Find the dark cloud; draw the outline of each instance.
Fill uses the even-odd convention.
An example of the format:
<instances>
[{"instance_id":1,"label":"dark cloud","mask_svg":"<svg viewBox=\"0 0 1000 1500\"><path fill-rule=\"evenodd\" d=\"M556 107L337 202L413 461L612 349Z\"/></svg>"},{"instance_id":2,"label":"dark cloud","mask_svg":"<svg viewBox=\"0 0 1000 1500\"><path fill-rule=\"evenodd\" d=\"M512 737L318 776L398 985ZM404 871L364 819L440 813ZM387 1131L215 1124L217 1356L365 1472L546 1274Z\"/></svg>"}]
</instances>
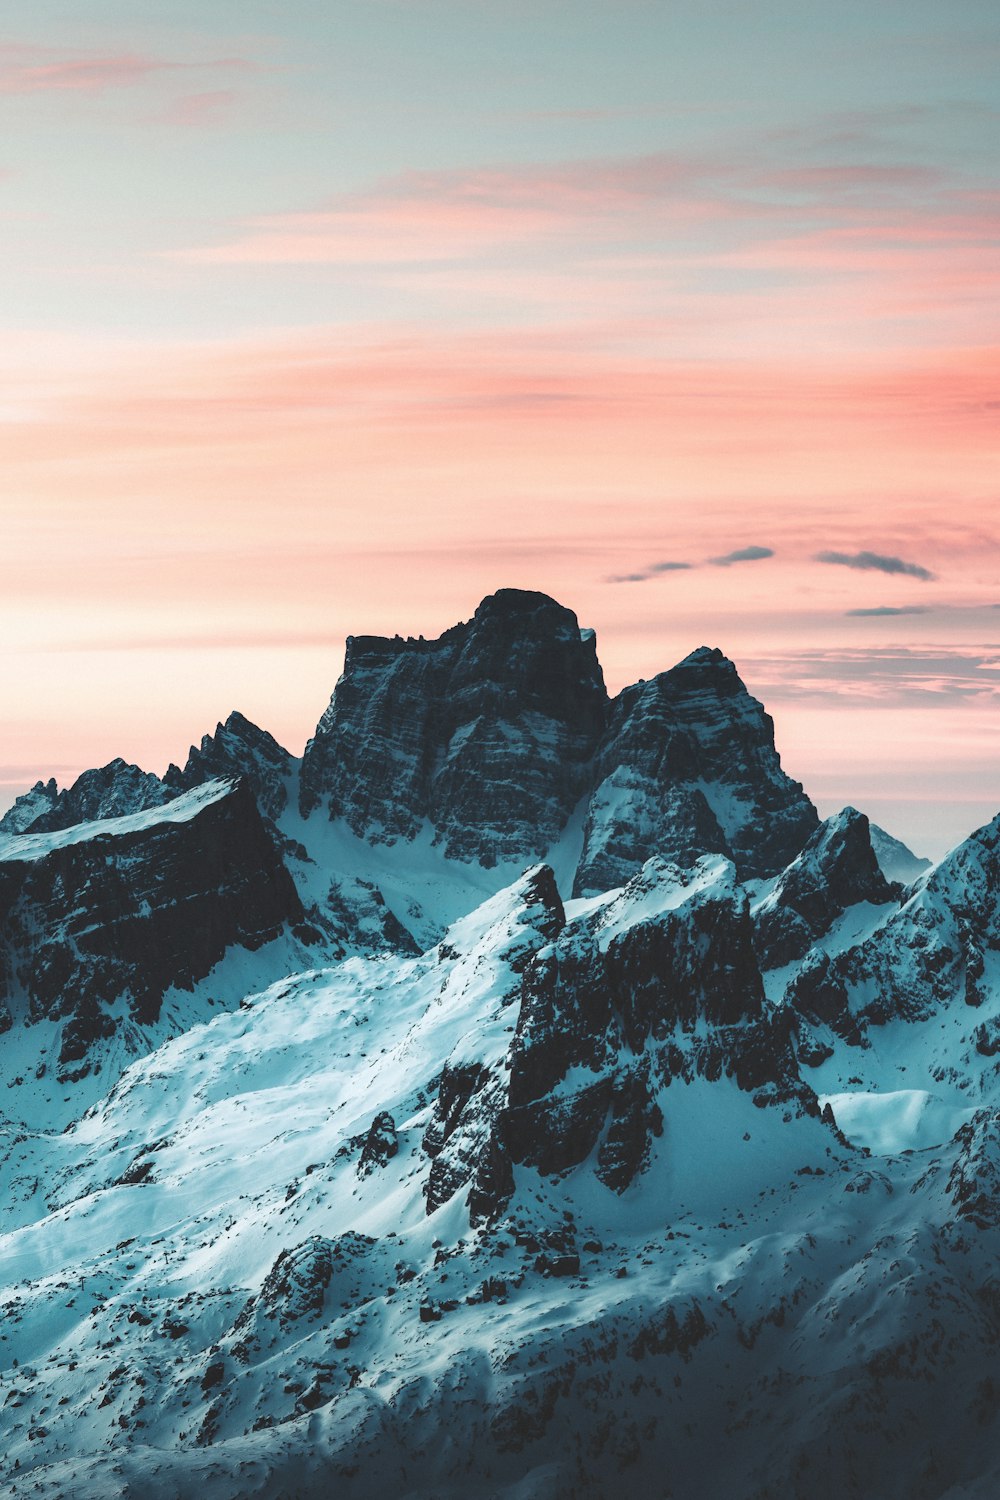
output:
<instances>
[{"instance_id":1,"label":"dark cloud","mask_svg":"<svg viewBox=\"0 0 1000 1500\"><path fill-rule=\"evenodd\" d=\"M893 575L904 575L926 581L932 580L935 576L931 571L918 564L906 561L896 556L879 554L871 551L862 551L851 554L827 550L815 554L815 561L842 566L857 570L868 571L874 570Z\"/></svg>"},{"instance_id":2,"label":"dark cloud","mask_svg":"<svg viewBox=\"0 0 1000 1500\"><path fill-rule=\"evenodd\" d=\"M751 562L766 559L775 555L774 549L763 546L751 545L733 551L724 555L711 558L710 562L714 565L724 567L743 562Z\"/></svg>"},{"instance_id":3,"label":"dark cloud","mask_svg":"<svg viewBox=\"0 0 1000 1500\"><path fill-rule=\"evenodd\" d=\"M874 607L850 609L844 613L849 617L890 617L925 614L930 612L926 606L905 606L899 607L879 606Z\"/></svg>"},{"instance_id":4,"label":"dark cloud","mask_svg":"<svg viewBox=\"0 0 1000 1500\"><path fill-rule=\"evenodd\" d=\"M645 581L659 575L670 572L690 570L693 565L687 562L675 561L659 561L646 566L643 570L621 575L612 575L606 581L610 583L636 582Z\"/></svg>"}]
</instances>

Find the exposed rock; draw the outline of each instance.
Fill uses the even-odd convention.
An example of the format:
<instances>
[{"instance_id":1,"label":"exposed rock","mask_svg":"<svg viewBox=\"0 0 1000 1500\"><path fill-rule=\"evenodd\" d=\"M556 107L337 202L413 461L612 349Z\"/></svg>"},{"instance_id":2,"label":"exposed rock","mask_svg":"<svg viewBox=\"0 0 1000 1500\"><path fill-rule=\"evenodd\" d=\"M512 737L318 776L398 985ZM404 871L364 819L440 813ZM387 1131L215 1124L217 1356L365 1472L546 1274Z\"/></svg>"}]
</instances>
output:
<instances>
[{"instance_id":1,"label":"exposed rock","mask_svg":"<svg viewBox=\"0 0 1000 1500\"><path fill-rule=\"evenodd\" d=\"M84 823L121 817L163 805L177 794L155 775L117 758L103 767L86 771L66 790L58 791L54 779L46 784L40 782L27 794L18 800L0 824L2 832L35 833L59 831Z\"/></svg>"},{"instance_id":2,"label":"exposed rock","mask_svg":"<svg viewBox=\"0 0 1000 1500\"><path fill-rule=\"evenodd\" d=\"M331 1241L314 1234L299 1245L281 1252L269 1270L258 1295L241 1315L235 1326L239 1330L249 1322L254 1307L258 1305L265 1318L275 1319L283 1329L304 1320L315 1320L322 1313L326 1294L333 1272L333 1246Z\"/></svg>"},{"instance_id":3,"label":"exposed rock","mask_svg":"<svg viewBox=\"0 0 1000 1500\"><path fill-rule=\"evenodd\" d=\"M663 1114L651 1093L648 1078L638 1069L619 1080L612 1099L611 1120L607 1134L598 1151L596 1174L607 1186L619 1193L623 1192L648 1165L652 1138L663 1135Z\"/></svg>"},{"instance_id":4,"label":"exposed rock","mask_svg":"<svg viewBox=\"0 0 1000 1500\"><path fill-rule=\"evenodd\" d=\"M470 1210L476 1223L493 1219L508 1199L514 1183L509 1155L495 1124L507 1103L506 1050L508 1029L491 1031L478 1049L464 1041L442 1069L432 1115L424 1134L423 1149L433 1159L424 1190L429 1214L466 1185L471 1188ZM482 907L483 916L462 937L462 946L442 968L440 1004L447 1006L452 995L463 996L471 986L477 992L498 994L502 1006L514 1006L522 993L522 980L536 954L563 930L565 915L551 868L541 865Z\"/></svg>"},{"instance_id":5,"label":"exposed rock","mask_svg":"<svg viewBox=\"0 0 1000 1500\"><path fill-rule=\"evenodd\" d=\"M38 780L29 791L21 795L0 819L0 834L18 834L27 831L38 818L52 811L60 797L55 777L48 781Z\"/></svg>"},{"instance_id":6,"label":"exposed rock","mask_svg":"<svg viewBox=\"0 0 1000 1500\"><path fill-rule=\"evenodd\" d=\"M398 1153L398 1141L395 1122L391 1113L383 1111L376 1115L369 1130L358 1164L358 1175L363 1177L368 1175L374 1170L384 1166Z\"/></svg>"},{"instance_id":7,"label":"exposed rock","mask_svg":"<svg viewBox=\"0 0 1000 1500\"><path fill-rule=\"evenodd\" d=\"M292 756L271 735L254 724L239 712L233 711L225 722L218 724L214 735L205 735L198 746L192 746L184 767L170 766L164 778L164 783L178 792L217 779L242 779L250 786L264 815L275 820L287 804L287 778L294 764Z\"/></svg>"},{"instance_id":8,"label":"exposed rock","mask_svg":"<svg viewBox=\"0 0 1000 1500\"><path fill-rule=\"evenodd\" d=\"M784 773L774 746L773 721L745 688L732 663L717 650L702 647L671 670L625 689L613 704L608 729L599 751L582 855L574 889L575 895L590 895L622 885L653 853L687 864L703 853L722 853L734 860L741 877L774 875L797 854L817 825L817 813L801 787Z\"/></svg>"},{"instance_id":9,"label":"exposed rock","mask_svg":"<svg viewBox=\"0 0 1000 1500\"><path fill-rule=\"evenodd\" d=\"M306 815L321 805L331 818L344 818L356 834L374 840L412 839L428 819L447 855L487 865L538 856L557 838L588 784L591 760L606 719L607 699L591 633L582 634L574 614L543 595L506 589L484 600L469 623L456 626L436 640L360 637L348 639L344 674L306 752L301 772L301 808Z\"/></svg>"},{"instance_id":10,"label":"exposed rock","mask_svg":"<svg viewBox=\"0 0 1000 1500\"><path fill-rule=\"evenodd\" d=\"M882 905L900 899L901 887L889 885L882 873L872 847L867 816L849 807L818 826L803 850L780 876L773 890L755 913L755 943L764 968L779 967L805 955L814 942L827 933L845 910L861 902Z\"/></svg>"},{"instance_id":11,"label":"exposed rock","mask_svg":"<svg viewBox=\"0 0 1000 1500\"><path fill-rule=\"evenodd\" d=\"M171 987L188 988L205 976L233 945L257 949L303 915L295 890L268 837L248 788L216 783L171 804L159 818L152 811L51 835L27 834L0 849L0 952L6 973L7 1003L22 1019L64 1019L60 1064L64 1067L84 1061L93 1043L117 1027L108 1011L119 997L127 997L131 1017L140 1024L156 1021L164 993Z\"/></svg>"},{"instance_id":12,"label":"exposed rock","mask_svg":"<svg viewBox=\"0 0 1000 1500\"><path fill-rule=\"evenodd\" d=\"M982 1229L1000 1227L1000 1109L981 1109L957 1132L954 1141L958 1149L948 1180L948 1194L959 1215Z\"/></svg>"},{"instance_id":13,"label":"exposed rock","mask_svg":"<svg viewBox=\"0 0 1000 1500\"><path fill-rule=\"evenodd\" d=\"M535 1263L535 1269L542 1274L558 1278L572 1276L579 1274L580 1268L580 1259L578 1254L573 1251L560 1254L543 1254L538 1257Z\"/></svg>"},{"instance_id":14,"label":"exposed rock","mask_svg":"<svg viewBox=\"0 0 1000 1500\"><path fill-rule=\"evenodd\" d=\"M421 950L414 937L389 908L380 890L372 882L345 876L331 881L324 908L311 911L333 951L342 955L355 950L370 954L390 952L415 955Z\"/></svg>"},{"instance_id":15,"label":"exposed rock","mask_svg":"<svg viewBox=\"0 0 1000 1500\"><path fill-rule=\"evenodd\" d=\"M513 1162L531 1165L543 1173L559 1173L581 1163L597 1148L596 1174L616 1192L623 1192L647 1166L653 1140L662 1134L664 1121L655 1090L675 1078L731 1076L761 1104L789 1104L798 1112L818 1114L814 1093L801 1083L792 1042L793 1016L766 1012L745 895L726 860L705 858L690 872L652 859L613 901L569 925L525 969L519 1018L509 1053L506 1107L496 1113L496 1139Z\"/></svg>"},{"instance_id":16,"label":"exposed rock","mask_svg":"<svg viewBox=\"0 0 1000 1500\"><path fill-rule=\"evenodd\" d=\"M789 987L788 998L803 1015L828 1022L845 1038L894 1019L920 1020L955 1000L975 1006L981 1002L979 989L986 952L1000 950L1000 816L974 833L910 887L902 905L866 940L834 956L810 955Z\"/></svg>"},{"instance_id":17,"label":"exposed rock","mask_svg":"<svg viewBox=\"0 0 1000 1500\"><path fill-rule=\"evenodd\" d=\"M906 844L892 836L873 822L870 826L871 844L880 868L886 880L906 886L918 879L931 866L931 861L914 854Z\"/></svg>"}]
</instances>

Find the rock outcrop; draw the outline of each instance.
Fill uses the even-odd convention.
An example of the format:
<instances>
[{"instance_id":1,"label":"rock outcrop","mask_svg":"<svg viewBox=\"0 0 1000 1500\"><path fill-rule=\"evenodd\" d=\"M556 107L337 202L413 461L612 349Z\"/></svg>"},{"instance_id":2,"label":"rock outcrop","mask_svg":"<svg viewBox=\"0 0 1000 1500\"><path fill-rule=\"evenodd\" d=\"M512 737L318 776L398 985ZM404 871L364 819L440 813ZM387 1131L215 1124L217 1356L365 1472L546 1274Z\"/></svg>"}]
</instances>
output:
<instances>
[{"instance_id":1,"label":"rock outcrop","mask_svg":"<svg viewBox=\"0 0 1000 1500\"><path fill-rule=\"evenodd\" d=\"M53 810L60 795L55 777L47 781L39 780L25 793L18 797L0 820L0 834L18 834L27 831L37 819Z\"/></svg>"},{"instance_id":2,"label":"rock outcrop","mask_svg":"<svg viewBox=\"0 0 1000 1500\"><path fill-rule=\"evenodd\" d=\"M811 1091L800 1083L787 1020L765 1010L746 897L728 860L704 858L693 870L682 871L659 860L650 861L610 905L569 925L554 943L539 953L525 973L519 1017L509 1056L508 1108L500 1120L500 1133L511 1158L546 1172L561 1172L587 1158L599 1145L597 1176L621 1193L648 1162L652 1139L669 1127L669 1105L662 1093L673 1081L729 1075L762 1103L792 1104L798 1112L819 1113Z\"/></svg>"},{"instance_id":3,"label":"rock outcrop","mask_svg":"<svg viewBox=\"0 0 1000 1500\"><path fill-rule=\"evenodd\" d=\"M792 1042L792 1017L766 1008L745 892L727 859L706 857L690 870L652 859L614 899L568 923L559 920L552 874L544 865L530 877L533 886L505 892L496 902L510 902L510 917L490 928L465 958L480 978L506 954L503 1006L510 1008L514 1034L507 1047L498 1033L499 1017L466 1034L442 1072L423 1147L432 1160L425 1191L430 1212L467 1187L472 1222L495 1220L514 1191L514 1166L527 1165L545 1176L567 1172L593 1156L596 1176L616 1193L624 1192L647 1167L655 1141L668 1131L670 1084L729 1076L761 1106L777 1103L800 1114L819 1115L814 1094L800 1080ZM519 933L517 963L511 963L513 933Z\"/></svg>"},{"instance_id":4,"label":"rock outcrop","mask_svg":"<svg viewBox=\"0 0 1000 1500\"><path fill-rule=\"evenodd\" d=\"M591 762L606 721L607 699L592 632L581 632L575 615L544 595L506 589L483 600L472 620L447 631L438 639L349 637L344 671L330 704L305 752L301 775L301 810L343 819L356 834L374 841L412 840L428 821L446 855L488 866L536 857L552 845L589 785Z\"/></svg>"},{"instance_id":5,"label":"rock outcrop","mask_svg":"<svg viewBox=\"0 0 1000 1500\"><path fill-rule=\"evenodd\" d=\"M844 1035L860 1041L868 1025L881 1025L895 1019L921 1020L955 1001L977 1010L985 998L984 974L987 956L1000 951L1000 815L974 833L904 892L906 899L870 937L832 956L815 955L794 978L788 998L804 1016L830 1023Z\"/></svg>"},{"instance_id":6,"label":"rock outcrop","mask_svg":"<svg viewBox=\"0 0 1000 1500\"><path fill-rule=\"evenodd\" d=\"M176 799L164 807L49 834L29 833L0 843L0 948L5 1002L13 1014L28 1023L46 1018L62 1022L60 1067L85 1069L91 1044L115 1031L115 1002L125 1001L128 1016L139 1025L156 1022L164 994L172 987L187 989L205 976L233 945L255 950L303 916L295 889L265 830L250 790L245 785L216 782Z\"/></svg>"},{"instance_id":7,"label":"rock outcrop","mask_svg":"<svg viewBox=\"0 0 1000 1500\"><path fill-rule=\"evenodd\" d=\"M813 944L827 933L848 908L863 902L878 906L897 901L903 892L899 885L890 885L880 869L870 838L868 818L850 806L821 824L800 854L779 877L774 889L755 911L756 946L764 968L779 967L805 955Z\"/></svg>"},{"instance_id":8,"label":"rock outcrop","mask_svg":"<svg viewBox=\"0 0 1000 1500\"><path fill-rule=\"evenodd\" d=\"M732 663L720 651L702 647L671 670L625 689L613 704L608 729L598 753L575 894L588 896L623 884L655 853L683 864L709 852L728 856L742 877L774 875L798 853L817 825L818 815L800 785L785 774L774 746L773 721L746 689Z\"/></svg>"},{"instance_id":9,"label":"rock outcrop","mask_svg":"<svg viewBox=\"0 0 1000 1500\"><path fill-rule=\"evenodd\" d=\"M167 786L180 791L217 779L240 779L247 783L255 796L261 811L269 818L277 819L288 801L287 779L293 767L293 757L273 737L235 710L224 722L218 724L214 735L205 735L198 746L192 746L183 769L171 765L163 779Z\"/></svg>"},{"instance_id":10,"label":"rock outcrop","mask_svg":"<svg viewBox=\"0 0 1000 1500\"><path fill-rule=\"evenodd\" d=\"M55 832L83 823L121 817L163 805L177 794L154 774L117 758L103 767L86 771L67 789L59 791L54 780L47 783L40 782L17 801L0 822L0 833Z\"/></svg>"}]
</instances>

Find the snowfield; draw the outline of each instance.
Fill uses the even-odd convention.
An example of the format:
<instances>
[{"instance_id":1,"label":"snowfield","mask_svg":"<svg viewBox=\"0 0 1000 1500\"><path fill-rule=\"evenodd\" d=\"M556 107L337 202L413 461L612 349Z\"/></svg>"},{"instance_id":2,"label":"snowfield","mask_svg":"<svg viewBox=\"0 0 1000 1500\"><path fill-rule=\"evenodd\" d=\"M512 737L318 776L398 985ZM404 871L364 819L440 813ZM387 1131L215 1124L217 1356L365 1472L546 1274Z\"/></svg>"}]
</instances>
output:
<instances>
[{"instance_id":1,"label":"snowfield","mask_svg":"<svg viewBox=\"0 0 1000 1500\"><path fill-rule=\"evenodd\" d=\"M503 591L437 641L352 637L344 676L301 762L236 713L161 779L116 760L65 789L41 781L5 818L0 853L0 1489L18 1500L610 1500L626 1491L637 1500L995 1500L1000 1479L1000 817L930 867L851 807L824 822L778 761L771 721L719 651L701 647L670 671L607 699L591 633L546 596Z\"/></svg>"}]
</instances>

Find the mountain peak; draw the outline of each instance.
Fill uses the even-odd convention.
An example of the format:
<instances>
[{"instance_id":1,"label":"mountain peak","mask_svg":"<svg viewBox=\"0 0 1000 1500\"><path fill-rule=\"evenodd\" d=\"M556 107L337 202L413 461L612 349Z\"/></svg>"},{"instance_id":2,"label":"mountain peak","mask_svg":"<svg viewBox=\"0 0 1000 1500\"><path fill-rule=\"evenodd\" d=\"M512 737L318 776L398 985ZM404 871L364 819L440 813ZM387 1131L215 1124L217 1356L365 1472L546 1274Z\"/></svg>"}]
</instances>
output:
<instances>
[{"instance_id":1,"label":"mountain peak","mask_svg":"<svg viewBox=\"0 0 1000 1500\"><path fill-rule=\"evenodd\" d=\"M292 757L268 732L262 729L237 710L233 710L224 722L218 723L214 735L205 734L198 746L192 745L183 771L172 765L164 780L174 791L189 788L215 778L242 778L248 782L262 811L271 818L279 816L287 801L286 778L292 766Z\"/></svg>"},{"instance_id":2,"label":"mountain peak","mask_svg":"<svg viewBox=\"0 0 1000 1500\"><path fill-rule=\"evenodd\" d=\"M734 861L742 877L774 875L795 856L818 824L817 814L801 786L783 771L774 743L774 722L741 681L734 663L717 648L700 646L671 669L625 689L614 702L606 737L600 749L575 893L584 896L621 884L656 852L686 864L704 853L723 854Z\"/></svg>"},{"instance_id":3,"label":"mountain peak","mask_svg":"<svg viewBox=\"0 0 1000 1500\"><path fill-rule=\"evenodd\" d=\"M59 791L53 778L48 784L39 783L15 804L0 826L7 832L55 832L83 823L117 817L161 805L173 795L155 774L117 757L104 766L83 772L67 790Z\"/></svg>"},{"instance_id":4,"label":"mountain peak","mask_svg":"<svg viewBox=\"0 0 1000 1500\"><path fill-rule=\"evenodd\" d=\"M708 667L717 667L733 673L737 671L734 663L719 648L703 645L696 648L681 660L673 670L695 667L699 668Z\"/></svg>"},{"instance_id":5,"label":"mountain peak","mask_svg":"<svg viewBox=\"0 0 1000 1500\"><path fill-rule=\"evenodd\" d=\"M413 839L428 822L448 856L494 866L542 856L562 831L588 785L591 763L606 721L608 700L592 634L582 635L575 614L543 593L504 588L482 600L473 617L433 639L350 637L344 671L302 762L300 806L305 816L324 804L331 819L344 818L354 832L374 843Z\"/></svg>"},{"instance_id":6,"label":"mountain peak","mask_svg":"<svg viewBox=\"0 0 1000 1500\"><path fill-rule=\"evenodd\" d=\"M501 588L483 598L475 611L475 616L489 617L504 614L526 615L549 611L557 611L564 614L573 613L549 595L539 591L510 588Z\"/></svg>"}]
</instances>

